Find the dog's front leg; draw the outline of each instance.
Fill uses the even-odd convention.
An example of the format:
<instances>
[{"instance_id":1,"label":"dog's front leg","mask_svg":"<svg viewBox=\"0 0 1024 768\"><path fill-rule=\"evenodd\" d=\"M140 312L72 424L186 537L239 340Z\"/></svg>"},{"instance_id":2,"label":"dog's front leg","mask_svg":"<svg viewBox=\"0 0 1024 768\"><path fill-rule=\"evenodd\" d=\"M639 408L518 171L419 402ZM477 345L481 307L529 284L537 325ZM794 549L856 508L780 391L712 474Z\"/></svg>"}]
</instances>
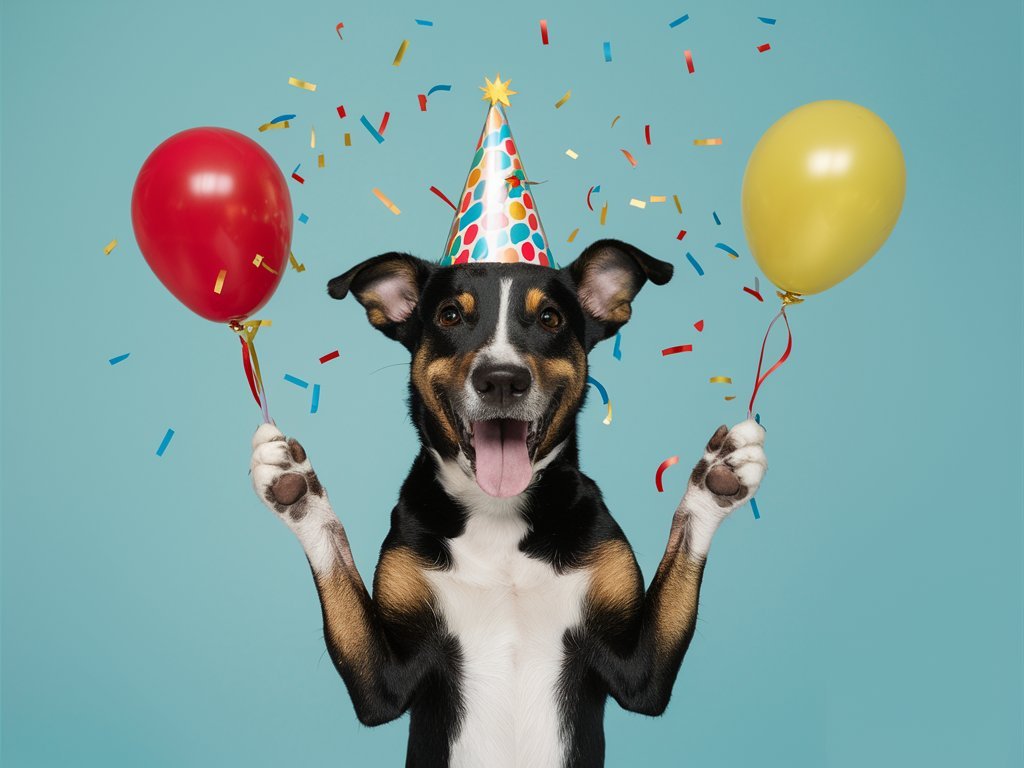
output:
<instances>
[{"instance_id":1,"label":"dog's front leg","mask_svg":"<svg viewBox=\"0 0 1024 768\"><path fill-rule=\"evenodd\" d=\"M747 420L728 430L723 424L710 439L704 455L692 472L686 493L675 512L666 551L643 601L641 626L634 645L625 654L605 645L597 669L605 678L612 696L626 709L652 715L662 714L667 705L678 670L694 633L700 588L707 555L713 535L722 521L755 494L767 468L764 450L764 430L754 420Z\"/></svg>"},{"instance_id":2,"label":"dog's front leg","mask_svg":"<svg viewBox=\"0 0 1024 768\"><path fill-rule=\"evenodd\" d=\"M424 671L422 661L417 655L402 659L392 650L385 635L377 606L369 594L356 568L343 526L331 508L326 492L319 482L302 446L295 439L288 439L273 425L263 424L253 438L251 476L257 495L295 534L302 546L311 567L321 603L327 647L336 668L347 686L359 720L366 725L376 725L395 719L406 710Z\"/></svg>"}]
</instances>

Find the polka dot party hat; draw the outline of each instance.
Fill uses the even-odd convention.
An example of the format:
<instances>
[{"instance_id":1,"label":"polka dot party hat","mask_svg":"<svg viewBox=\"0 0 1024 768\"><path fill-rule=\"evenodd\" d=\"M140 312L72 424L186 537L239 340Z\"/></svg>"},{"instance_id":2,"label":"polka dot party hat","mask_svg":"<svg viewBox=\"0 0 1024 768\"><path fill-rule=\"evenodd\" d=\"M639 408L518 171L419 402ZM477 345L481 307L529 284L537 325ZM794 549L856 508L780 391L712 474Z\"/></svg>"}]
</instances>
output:
<instances>
[{"instance_id":1,"label":"polka dot party hat","mask_svg":"<svg viewBox=\"0 0 1024 768\"><path fill-rule=\"evenodd\" d=\"M443 256L440 261L441 266L489 262L512 263L520 262L557 268L538 214L531 186L510 131L504 107L510 106L509 97L517 92L509 90L510 81L502 82L498 75L493 82L485 78L484 97L490 104L463 193L460 199Z\"/></svg>"}]
</instances>

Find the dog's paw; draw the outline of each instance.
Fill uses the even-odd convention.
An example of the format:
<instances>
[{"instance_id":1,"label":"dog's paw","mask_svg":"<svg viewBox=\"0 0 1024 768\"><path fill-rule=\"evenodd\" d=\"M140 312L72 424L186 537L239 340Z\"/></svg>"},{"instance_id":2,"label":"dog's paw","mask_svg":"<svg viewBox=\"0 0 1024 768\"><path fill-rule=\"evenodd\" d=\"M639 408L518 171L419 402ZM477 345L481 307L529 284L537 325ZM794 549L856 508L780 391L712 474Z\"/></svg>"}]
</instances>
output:
<instances>
[{"instance_id":1,"label":"dog's paw","mask_svg":"<svg viewBox=\"0 0 1024 768\"><path fill-rule=\"evenodd\" d=\"M752 497L756 492L767 468L767 463L764 448L765 430L751 418L728 430L724 424L714 434L709 441L703 458L696 465L691 475L687 496L694 495L694 501L712 502L717 513L723 518Z\"/></svg>"},{"instance_id":2,"label":"dog's paw","mask_svg":"<svg viewBox=\"0 0 1024 768\"><path fill-rule=\"evenodd\" d=\"M310 510L311 505L324 500L325 493L314 472L303 448L294 438L288 439L272 424L262 424L254 435L250 472L256 493L263 502L290 524L302 520Z\"/></svg>"}]
</instances>

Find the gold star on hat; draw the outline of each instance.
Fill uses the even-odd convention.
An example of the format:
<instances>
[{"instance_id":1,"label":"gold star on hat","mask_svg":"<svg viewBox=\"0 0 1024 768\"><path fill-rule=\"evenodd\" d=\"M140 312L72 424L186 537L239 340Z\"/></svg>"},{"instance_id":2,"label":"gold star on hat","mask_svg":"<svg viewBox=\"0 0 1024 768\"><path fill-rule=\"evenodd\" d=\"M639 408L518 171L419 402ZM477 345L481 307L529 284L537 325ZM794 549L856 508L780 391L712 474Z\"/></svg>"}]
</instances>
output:
<instances>
[{"instance_id":1,"label":"gold star on hat","mask_svg":"<svg viewBox=\"0 0 1024 768\"><path fill-rule=\"evenodd\" d=\"M485 92L482 99L490 101L491 105L495 105L499 102L505 106L510 106L509 96L517 94L516 91L509 90L510 80L502 82L499 75L496 75L494 83L485 77L486 86L479 89Z\"/></svg>"}]
</instances>

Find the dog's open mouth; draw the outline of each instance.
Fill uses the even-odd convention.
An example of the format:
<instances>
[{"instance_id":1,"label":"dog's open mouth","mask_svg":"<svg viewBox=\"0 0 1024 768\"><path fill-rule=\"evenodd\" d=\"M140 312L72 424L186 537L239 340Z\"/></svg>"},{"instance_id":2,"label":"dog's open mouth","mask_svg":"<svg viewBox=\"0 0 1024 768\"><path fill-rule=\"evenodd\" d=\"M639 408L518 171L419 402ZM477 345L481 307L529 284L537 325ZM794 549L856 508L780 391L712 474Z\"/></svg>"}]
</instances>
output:
<instances>
[{"instance_id":1,"label":"dog's open mouth","mask_svg":"<svg viewBox=\"0 0 1024 768\"><path fill-rule=\"evenodd\" d=\"M473 464L477 483L488 495L504 498L519 495L527 488L533 477L532 455L536 447L539 423L500 418L463 423L462 441L464 449Z\"/></svg>"}]
</instances>

